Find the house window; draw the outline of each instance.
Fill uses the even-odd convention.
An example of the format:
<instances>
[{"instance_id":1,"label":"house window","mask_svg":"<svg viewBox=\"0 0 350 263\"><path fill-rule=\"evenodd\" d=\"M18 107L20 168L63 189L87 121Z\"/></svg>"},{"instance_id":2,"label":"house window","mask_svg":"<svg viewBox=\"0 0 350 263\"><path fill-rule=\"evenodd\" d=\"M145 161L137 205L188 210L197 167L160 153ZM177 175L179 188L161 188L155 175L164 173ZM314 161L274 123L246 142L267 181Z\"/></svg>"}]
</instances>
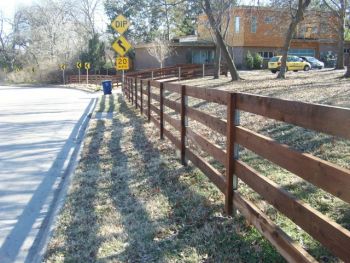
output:
<instances>
[{"instance_id":1,"label":"house window","mask_svg":"<svg viewBox=\"0 0 350 263\"><path fill-rule=\"evenodd\" d=\"M306 28L305 26L300 26L299 28L299 32L298 37L301 38L305 38Z\"/></svg>"},{"instance_id":2,"label":"house window","mask_svg":"<svg viewBox=\"0 0 350 263\"><path fill-rule=\"evenodd\" d=\"M318 32L318 28L319 27L316 26L312 27L312 32L313 34L317 34Z\"/></svg>"},{"instance_id":3,"label":"house window","mask_svg":"<svg viewBox=\"0 0 350 263\"><path fill-rule=\"evenodd\" d=\"M270 16L266 16L264 20L265 24L272 24L274 22L274 18Z\"/></svg>"},{"instance_id":4,"label":"house window","mask_svg":"<svg viewBox=\"0 0 350 263\"><path fill-rule=\"evenodd\" d=\"M323 34L327 34L329 30L329 27L327 23L322 22L320 25L320 33Z\"/></svg>"},{"instance_id":5,"label":"house window","mask_svg":"<svg viewBox=\"0 0 350 263\"><path fill-rule=\"evenodd\" d=\"M191 62L195 64L204 64L213 63L214 57L214 52L211 50L199 49L195 49L197 50L192 50L192 57Z\"/></svg>"},{"instance_id":6,"label":"house window","mask_svg":"<svg viewBox=\"0 0 350 263\"><path fill-rule=\"evenodd\" d=\"M259 55L264 59L269 59L273 57L273 52L263 51L265 52L258 52Z\"/></svg>"},{"instance_id":7,"label":"house window","mask_svg":"<svg viewBox=\"0 0 350 263\"><path fill-rule=\"evenodd\" d=\"M251 31L252 33L256 33L257 29L257 17L253 16L251 19Z\"/></svg>"},{"instance_id":8,"label":"house window","mask_svg":"<svg viewBox=\"0 0 350 263\"><path fill-rule=\"evenodd\" d=\"M236 15L235 20L235 33L239 33L240 29L240 17L237 17Z\"/></svg>"},{"instance_id":9,"label":"house window","mask_svg":"<svg viewBox=\"0 0 350 263\"><path fill-rule=\"evenodd\" d=\"M344 49L344 53L349 54L350 53L350 49L348 48L346 49Z\"/></svg>"},{"instance_id":10,"label":"house window","mask_svg":"<svg viewBox=\"0 0 350 263\"><path fill-rule=\"evenodd\" d=\"M315 50L313 49L290 49L288 53L288 55L301 56L311 56L315 57Z\"/></svg>"}]
</instances>

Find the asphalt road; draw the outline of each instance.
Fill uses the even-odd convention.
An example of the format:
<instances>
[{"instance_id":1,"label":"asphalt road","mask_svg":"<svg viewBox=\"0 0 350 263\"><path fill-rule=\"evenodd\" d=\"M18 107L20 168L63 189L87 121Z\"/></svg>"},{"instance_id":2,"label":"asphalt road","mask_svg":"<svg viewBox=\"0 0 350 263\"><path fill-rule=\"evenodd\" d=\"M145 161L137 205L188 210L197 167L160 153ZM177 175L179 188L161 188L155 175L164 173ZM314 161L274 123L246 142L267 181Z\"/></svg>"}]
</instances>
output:
<instances>
[{"instance_id":1,"label":"asphalt road","mask_svg":"<svg viewBox=\"0 0 350 263\"><path fill-rule=\"evenodd\" d=\"M49 223L56 203L61 189L78 155L80 143L88 120L87 114L91 111L95 103L95 95L76 90L54 87L12 87L0 86L0 262L4 263L11 262L32 262L38 250L47 236Z\"/></svg>"}]
</instances>

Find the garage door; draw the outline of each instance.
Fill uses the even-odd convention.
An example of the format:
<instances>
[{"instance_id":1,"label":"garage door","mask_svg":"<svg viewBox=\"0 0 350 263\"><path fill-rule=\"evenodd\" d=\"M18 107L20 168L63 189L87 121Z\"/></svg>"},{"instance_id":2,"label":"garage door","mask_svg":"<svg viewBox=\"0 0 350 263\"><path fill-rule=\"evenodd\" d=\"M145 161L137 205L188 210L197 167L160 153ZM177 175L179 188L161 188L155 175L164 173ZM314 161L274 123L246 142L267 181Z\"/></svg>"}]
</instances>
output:
<instances>
[{"instance_id":1,"label":"garage door","mask_svg":"<svg viewBox=\"0 0 350 263\"><path fill-rule=\"evenodd\" d=\"M315 50L313 49L290 49L288 53L289 55L302 56L311 56L315 57Z\"/></svg>"}]
</instances>

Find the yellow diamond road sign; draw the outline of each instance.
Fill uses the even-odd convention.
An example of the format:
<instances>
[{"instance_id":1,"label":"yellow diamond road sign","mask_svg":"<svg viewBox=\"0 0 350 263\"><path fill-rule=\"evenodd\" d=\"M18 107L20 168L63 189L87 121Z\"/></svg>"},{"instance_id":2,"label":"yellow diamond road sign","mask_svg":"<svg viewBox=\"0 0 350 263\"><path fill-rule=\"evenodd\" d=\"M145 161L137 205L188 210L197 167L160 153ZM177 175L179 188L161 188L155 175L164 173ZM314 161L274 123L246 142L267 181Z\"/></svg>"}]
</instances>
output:
<instances>
[{"instance_id":1,"label":"yellow diamond road sign","mask_svg":"<svg viewBox=\"0 0 350 263\"><path fill-rule=\"evenodd\" d=\"M113 21L111 25L119 34L123 34L128 28L130 25L129 21L122 15L118 15Z\"/></svg>"},{"instance_id":2,"label":"yellow diamond road sign","mask_svg":"<svg viewBox=\"0 0 350 263\"><path fill-rule=\"evenodd\" d=\"M118 57L116 60L116 66L117 70L128 70L129 68L129 58L127 57Z\"/></svg>"},{"instance_id":3,"label":"yellow diamond road sign","mask_svg":"<svg viewBox=\"0 0 350 263\"><path fill-rule=\"evenodd\" d=\"M119 55L124 56L132 46L131 45L123 36L120 36L113 44L112 46L113 48Z\"/></svg>"}]
</instances>

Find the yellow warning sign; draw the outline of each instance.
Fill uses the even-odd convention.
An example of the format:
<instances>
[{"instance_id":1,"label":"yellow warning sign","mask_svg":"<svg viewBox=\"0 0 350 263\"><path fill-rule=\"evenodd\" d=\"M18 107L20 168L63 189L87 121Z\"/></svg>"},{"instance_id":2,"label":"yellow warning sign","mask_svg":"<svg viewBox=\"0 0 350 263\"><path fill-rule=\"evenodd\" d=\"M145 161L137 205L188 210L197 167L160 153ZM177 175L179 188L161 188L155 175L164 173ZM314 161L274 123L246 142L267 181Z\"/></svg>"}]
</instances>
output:
<instances>
[{"instance_id":1,"label":"yellow warning sign","mask_svg":"<svg viewBox=\"0 0 350 263\"><path fill-rule=\"evenodd\" d=\"M118 15L113 21L111 25L119 34L123 34L128 28L130 25L129 21L122 15Z\"/></svg>"},{"instance_id":2,"label":"yellow warning sign","mask_svg":"<svg viewBox=\"0 0 350 263\"><path fill-rule=\"evenodd\" d=\"M113 43L112 47L120 56L124 56L132 46L131 45L126 39L125 37L121 36Z\"/></svg>"},{"instance_id":3,"label":"yellow warning sign","mask_svg":"<svg viewBox=\"0 0 350 263\"><path fill-rule=\"evenodd\" d=\"M119 57L117 58L116 59L116 66L117 70L129 70L129 58L127 57Z\"/></svg>"},{"instance_id":4,"label":"yellow warning sign","mask_svg":"<svg viewBox=\"0 0 350 263\"><path fill-rule=\"evenodd\" d=\"M82 68L82 63L81 62L77 62L76 65L77 68L80 69Z\"/></svg>"},{"instance_id":5,"label":"yellow warning sign","mask_svg":"<svg viewBox=\"0 0 350 263\"><path fill-rule=\"evenodd\" d=\"M85 62L84 66L86 70L90 69L90 63L89 62Z\"/></svg>"}]
</instances>

